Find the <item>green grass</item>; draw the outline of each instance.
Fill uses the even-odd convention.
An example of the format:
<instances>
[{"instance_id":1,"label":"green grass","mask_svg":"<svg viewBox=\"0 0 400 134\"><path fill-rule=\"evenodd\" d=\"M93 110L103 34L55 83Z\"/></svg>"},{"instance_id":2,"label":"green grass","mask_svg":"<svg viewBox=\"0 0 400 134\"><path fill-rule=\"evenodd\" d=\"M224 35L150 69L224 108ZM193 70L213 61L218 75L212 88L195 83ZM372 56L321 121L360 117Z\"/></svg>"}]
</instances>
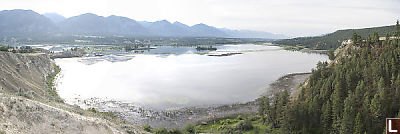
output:
<instances>
[{"instance_id":1,"label":"green grass","mask_svg":"<svg viewBox=\"0 0 400 134\"><path fill-rule=\"evenodd\" d=\"M277 134L283 134L281 130L277 129L271 129L270 125L268 123L264 123L260 116L256 115L249 115L247 116L239 115L237 116L223 119L211 121L209 122L205 125L199 124L200 125L195 125L190 123L185 125L185 127L180 129L175 128L170 130L163 128L152 128L148 125L144 125L142 126L146 131L154 133L161 133L170 134L181 133L185 134L200 133L229 133L252 134L272 133Z\"/></svg>"},{"instance_id":2,"label":"green grass","mask_svg":"<svg viewBox=\"0 0 400 134\"><path fill-rule=\"evenodd\" d=\"M205 133L235 133L252 134L263 133L267 132L280 133L280 131L275 130L271 130L271 129L268 124L264 124L260 116L240 116L240 115L235 118L230 118L224 119L217 121L214 123L210 123L206 125L197 125L196 128L196 132ZM251 124L246 124L251 126L253 128L246 128L240 127L245 121L247 121Z\"/></svg>"},{"instance_id":3,"label":"green grass","mask_svg":"<svg viewBox=\"0 0 400 134\"><path fill-rule=\"evenodd\" d=\"M63 102L63 100L59 97L55 87L55 85L54 81L57 75L61 70L61 68L59 66L55 65L54 70L54 72L53 72L46 77L46 82L48 89L49 94L53 97L54 97L56 101L61 102Z\"/></svg>"}]
</instances>

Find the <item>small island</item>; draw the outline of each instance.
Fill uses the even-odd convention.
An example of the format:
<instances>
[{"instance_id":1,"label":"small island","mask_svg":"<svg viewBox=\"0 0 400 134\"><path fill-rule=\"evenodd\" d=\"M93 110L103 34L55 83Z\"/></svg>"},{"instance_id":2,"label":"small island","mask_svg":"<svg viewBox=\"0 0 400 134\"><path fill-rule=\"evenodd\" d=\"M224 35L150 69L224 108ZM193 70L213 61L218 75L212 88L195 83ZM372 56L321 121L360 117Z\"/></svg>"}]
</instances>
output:
<instances>
[{"instance_id":1,"label":"small island","mask_svg":"<svg viewBox=\"0 0 400 134\"><path fill-rule=\"evenodd\" d=\"M212 46L206 47L197 46L196 49L198 51L207 51L207 50L211 51L215 51L218 49Z\"/></svg>"}]
</instances>

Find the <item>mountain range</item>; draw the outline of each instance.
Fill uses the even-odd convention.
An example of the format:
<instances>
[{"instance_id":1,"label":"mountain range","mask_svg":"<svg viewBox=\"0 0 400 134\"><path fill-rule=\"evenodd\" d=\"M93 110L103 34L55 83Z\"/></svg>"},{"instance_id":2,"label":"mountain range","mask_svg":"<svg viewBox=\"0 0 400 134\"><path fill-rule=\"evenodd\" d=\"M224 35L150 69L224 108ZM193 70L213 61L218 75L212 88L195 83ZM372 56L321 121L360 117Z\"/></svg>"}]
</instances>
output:
<instances>
[{"instance_id":1,"label":"mountain range","mask_svg":"<svg viewBox=\"0 0 400 134\"><path fill-rule=\"evenodd\" d=\"M112 15L107 17L99 16L95 14L89 13L67 18L55 13L46 13L42 15L31 10L26 10L17 9L13 10L6 10L0 11L0 35L4 35L11 36L9 35L23 36L35 34L36 35L89 35L112 36L127 36L156 37L160 36L171 37L221 37L244 38L257 38L280 39L288 38L287 36L265 32L242 30L233 30L222 28L218 28L204 24L198 24L191 26L178 22L172 23L166 20L152 22L144 21L138 21L125 17Z\"/></svg>"}]
</instances>

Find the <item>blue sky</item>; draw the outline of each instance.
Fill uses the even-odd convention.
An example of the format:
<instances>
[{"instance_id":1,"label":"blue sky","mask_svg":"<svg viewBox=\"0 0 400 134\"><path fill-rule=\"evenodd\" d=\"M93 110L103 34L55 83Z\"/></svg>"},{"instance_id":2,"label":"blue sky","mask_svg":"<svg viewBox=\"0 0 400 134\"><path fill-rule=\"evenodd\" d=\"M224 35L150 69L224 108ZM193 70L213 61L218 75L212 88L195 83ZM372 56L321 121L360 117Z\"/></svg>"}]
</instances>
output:
<instances>
[{"instance_id":1,"label":"blue sky","mask_svg":"<svg viewBox=\"0 0 400 134\"><path fill-rule=\"evenodd\" d=\"M190 25L203 23L221 28L240 29L244 29L269 32L283 34L291 36L311 36L325 34L339 29L356 28L389 25L394 24L396 19L400 19L400 0L0 0L0 10L19 9L31 9L39 13L54 12L62 15L68 17L90 12L103 16L115 15L124 16L140 21L146 20L148 21L167 20L171 22L178 21Z\"/></svg>"}]
</instances>

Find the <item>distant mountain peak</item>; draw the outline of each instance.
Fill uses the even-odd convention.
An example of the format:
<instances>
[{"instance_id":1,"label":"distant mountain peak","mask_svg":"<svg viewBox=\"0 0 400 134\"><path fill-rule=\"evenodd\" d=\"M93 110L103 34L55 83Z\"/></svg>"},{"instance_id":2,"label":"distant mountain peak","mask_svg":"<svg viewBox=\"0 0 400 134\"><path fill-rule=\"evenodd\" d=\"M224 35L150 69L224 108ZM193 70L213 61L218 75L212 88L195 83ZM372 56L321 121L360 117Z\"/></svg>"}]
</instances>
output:
<instances>
[{"instance_id":1,"label":"distant mountain peak","mask_svg":"<svg viewBox=\"0 0 400 134\"><path fill-rule=\"evenodd\" d=\"M56 29L56 27L52 21L48 18L33 11L31 10L16 9L12 10L8 10L0 11L0 34L7 35L26 35L31 36L33 32L36 35L40 35L49 33L55 29Z\"/></svg>"},{"instance_id":2,"label":"distant mountain peak","mask_svg":"<svg viewBox=\"0 0 400 134\"><path fill-rule=\"evenodd\" d=\"M97 17L101 17L103 16L99 16L95 14L91 13L84 13L86 14L77 15L80 16L86 16Z\"/></svg>"},{"instance_id":3,"label":"distant mountain peak","mask_svg":"<svg viewBox=\"0 0 400 134\"><path fill-rule=\"evenodd\" d=\"M199 26L203 25L207 26L207 25L203 23L198 23L200 24L196 24L194 25L199 25Z\"/></svg>"},{"instance_id":4,"label":"distant mountain peak","mask_svg":"<svg viewBox=\"0 0 400 134\"><path fill-rule=\"evenodd\" d=\"M177 21L176 20L173 24L173 25L183 28L189 28L191 27L187 25Z\"/></svg>"},{"instance_id":5,"label":"distant mountain peak","mask_svg":"<svg viewBox=\"0 0 400 134\"><path fill-rule=\"evenodd\" d=\"M10 10L3 10L3 12L32 12L37 13L32 10L31 10L27 9L29 10L21 9L14 9Z\"/></svg>"},{"instance_id":6,"label":"distant mountain peak","mask_svg":"<svg viewBox=\"0 0 400 134\"><path fill-rule=\"evenodd\" d=\"M200 24L196 24L191 27L213 27L208 25L207 25L203 23L198 23Z\"/></svg>"},{"instance_id":7,"label":"distant mountain peak","mask_svg":"<svg viewBox=\"0 0 400 134\"><path fill-rule=\"evenodd\" d=\"M54 12L47 12L41 15L54 15L63 16L59 14Z\"/></svg>"},{"instance_id":8,"label":"distant mountain peak","mask_svg":"<svg viewBox=\"0 0 400 134\"><path fill-rule=\"evenodd\" d=\"M162 20L158 21L154 22L154 23L165 24L171 24L169 21L165 20Z\"/></svg>"},{"instance_id":9,"label":"distant mountain peak","mask_svg":"<svg viewBox=\"0 0 400 134\"><path fill-rule=\"evenodd\" d=\"M185 25L183 23L176 21L172 24L182 24Z\"/></svg>"},{"instance_id":10,"label":"distant mountain peak","mask_svg":"<svg viewBox=\"0 0 400 134\"><path fill-rule=\"evenodd\" d=\"M250 38L260 37L263 38L270 38L272 39L278 36L265 32L259 32L240 30L221 29L202 23L191 26L189 26L180 22L176 21L172 23L167 20L161 20L153 22L143 21L136 21L127 17L112 15L105 17L91 13L87 13L67 18L55 13L46 13L41 15L31 10L14 9L16 10L6 10L0 11L0 34L6 35L10 34L17 35L33 35L30 33L39 33L54 34L71 35L75 34L90 35L113 36L117 35L126 36L144 36L153 37L157 36L180 37L227 37Z\"/></svg>"},{"instance_id":11,"label":"distant mountain peak","mask_svg":"<svg viewBox=\"0 0 400 134\"><path fill-rule=\"evenodd\" d=\"M55 13L46 13L42 14L42 15L48 18L54 22L54 23L58 23L66 19L65 17L59 14Z\"/></svg>"},{"instance_id":12,"label":"distant mountain peak","mask_svg":"<svg viewBox=\"0 0 400 134\"><path fill-rule=\"evenodd\" d=\"M17 14L32 15L41 15L31 10L19 9L14 9L12 10L6 10L0 11L1 14Z\"/></svg>"},{"instance_id":13,"label":"distant mountain peak","mask_svg":"<svg viewBox=\"0 0 400 134\"><path fill-rule=\"evenodd\" d=\"M111 15L112 16L108 16L107 19L116 19L121 20L132 21L137 22L135 20L125 17L121 16Z\"/></svg>"},{"instance_id":14,"label":"distant mountain peak","mask_svg":"<svg viewBox=\"0 0 400 134\"><path fill-rule=\"evenodd\" d=\"M122 16L111 15L106 18L109 18L120 17Z\"/></svg>"}]
</instances>

